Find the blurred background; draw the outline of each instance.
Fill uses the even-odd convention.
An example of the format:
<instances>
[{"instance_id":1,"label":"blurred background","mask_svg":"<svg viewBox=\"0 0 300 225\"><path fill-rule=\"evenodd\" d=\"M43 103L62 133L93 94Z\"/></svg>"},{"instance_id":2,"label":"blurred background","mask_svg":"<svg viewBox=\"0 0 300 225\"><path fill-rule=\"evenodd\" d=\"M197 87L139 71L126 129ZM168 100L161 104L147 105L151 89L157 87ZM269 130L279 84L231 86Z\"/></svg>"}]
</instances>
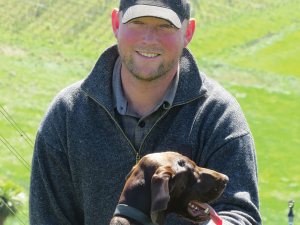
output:
<instances>
[{"instance_id":1,"label":"blurred background","mask_svg":"<svg viewBox=\"0 0 300 225\"><path fill-rule=\"evenodd\" d=\"M300 0L191 0L192 8L192 15L196 20L196 32L189 46L198 62L200 70L223 85L237 99L245 114L254 137L257 152L259 175L260 210L265 225L288 224L288 201L294 199L294 225L300 224L300 65ZM55 95L63 88L87 76L102 51L116 42L111 27L110 15L113 8L118 6L118 0L0 0L0 222L6 218L5 225L16 225L29 224L28 213L28 199L31 161L36 131L44 113Z\"/></svg>"}]
</instances>

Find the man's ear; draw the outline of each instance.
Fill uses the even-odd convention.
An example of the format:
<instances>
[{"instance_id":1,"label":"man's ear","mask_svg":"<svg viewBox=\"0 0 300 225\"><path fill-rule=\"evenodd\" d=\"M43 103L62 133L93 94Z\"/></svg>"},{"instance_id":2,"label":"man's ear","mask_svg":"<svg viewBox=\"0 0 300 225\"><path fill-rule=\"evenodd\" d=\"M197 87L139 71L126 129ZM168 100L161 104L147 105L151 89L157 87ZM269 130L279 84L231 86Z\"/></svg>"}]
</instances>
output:
<instances>
[{"instance_id":1,"label":"man's ear","mask_svg":"<svg viewBox=\"0 0 300 225\"><path fill-rule=\"evenodd\" d=\"M189 44L192 39L193 35L195 31L195 20L194 18L190 18L189 21L188 27L187 27L185 40L184 47L185 47Z\"/></svg>"},{"instance_id":2,"label":"man's ear","mask_svg":"<svg viewBox=\"0 0 300 225\"><path fill-rule=\"evenodd\" d=\"M111 15L111 16L113 31L116 39L118 37L119 23L119 10L118 8L114 8Z\"/></svg>"}]
</instances>

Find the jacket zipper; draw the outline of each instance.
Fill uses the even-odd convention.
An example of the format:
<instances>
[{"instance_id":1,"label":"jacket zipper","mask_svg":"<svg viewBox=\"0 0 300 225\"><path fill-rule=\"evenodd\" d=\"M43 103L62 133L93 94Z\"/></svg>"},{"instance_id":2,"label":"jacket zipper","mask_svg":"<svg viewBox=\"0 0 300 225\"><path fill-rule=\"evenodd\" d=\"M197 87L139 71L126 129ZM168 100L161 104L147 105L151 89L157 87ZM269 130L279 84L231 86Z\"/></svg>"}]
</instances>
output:
<instances>
[{"instance_id":1,"label":"jacket zipper","mask_svg":"<svg viewBox=\"0 0 300 225\"><path fill-rule=\"evenodd\" d=\"M134 147L130 141L127 137L122 129L119 125L118 122L117 122L106 108L104 105L100 104L97 100L92 97L82 89L81 89L83 92L91 98L105 110L109 115L115 123L122 133L123 135L126 139L130 145L133 149L135 153L136 157L136 165L140 159L140 155L139 154Z\"/></svg>"},{"instance_id":2,"label":"jacket zipper","mask_svg":"<svg viewBox=\"0 0 300 225\"><path fill-rule=\"evenodd\" d=\"M83 92L91 98L105 110L110 116L122 133L123 135L126 139L134 151L136 156L136 163L137 165L140 160L140 152L143 144L145 140L150 133L153 129L153 128L168 112L168 111L174 107L187 104L191 102L200 98L206 94L206 93L190 101L180 104L171 106L154 124L147 134L143 140L141 144L138 153L135 148L127 137L122 129L117 122L106 108L104 105L100 104L97 100L92 97L82 89L81 89Z\"/></svg>"},{"instance_id":3,"label":"jacket zipper","mask_svg":"<svg viewBox=\"0 0 300 225\"><path fill-rule=\"evenodd\" d=\"M194 99L193 99L190 101L180 104L171 106L161 117L157 120L147 134L143 140L140 146L138 153L137 153L140 158L140 152L143 144L145 140L150 133L153 129L156 124L167 114L169 110L170 110L174 107L187 104L191 102L200 98L206 94L206 91L205 93L198 97Z\"/></svg>"}]
</instances>

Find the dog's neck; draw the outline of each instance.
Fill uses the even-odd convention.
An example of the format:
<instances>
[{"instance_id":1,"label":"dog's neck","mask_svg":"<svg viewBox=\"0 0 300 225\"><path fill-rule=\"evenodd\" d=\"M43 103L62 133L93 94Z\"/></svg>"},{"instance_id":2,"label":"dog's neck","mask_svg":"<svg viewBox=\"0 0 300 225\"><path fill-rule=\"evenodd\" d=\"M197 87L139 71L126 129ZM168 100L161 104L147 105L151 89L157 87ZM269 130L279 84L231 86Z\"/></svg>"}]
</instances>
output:
<instances>
[{"instance_id":1,"label":"dog's neck","mask_svg":"<svg viewBox=\"0 0 300 225\"><path fill-rule=\"evenodd\" d=\"M156 223L158 223L160 225L164 225L165 224L166 216L165 212L164 211L160 211L159 213L158 211L158 215Z\"/></svg>"},{"instance_id":2,"label":"dog's neck","mask_svg":"<svg viewBox=\"0 0 300 225\"><path fill-rule=\"evenodd\" d=\"M130 177L124 188L119 201L119 204L125 204L139 210L151 218L150 211L151 213L151 179L154 172L149 174L145 174L142 170L138 175ZM160 225L164 225L166 217L165 213L162 211L158 213L158 217L156 222Z\"/></svg>"}]
</instances>

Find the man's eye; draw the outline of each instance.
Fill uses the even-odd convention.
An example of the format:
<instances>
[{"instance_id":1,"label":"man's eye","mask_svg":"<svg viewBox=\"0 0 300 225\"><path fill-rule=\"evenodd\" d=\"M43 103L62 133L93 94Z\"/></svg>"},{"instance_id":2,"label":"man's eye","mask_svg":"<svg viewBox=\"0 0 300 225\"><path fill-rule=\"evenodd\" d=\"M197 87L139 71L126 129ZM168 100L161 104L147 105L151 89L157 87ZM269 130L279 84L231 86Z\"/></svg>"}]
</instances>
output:
<instances>
[{"instance_id":1,"label":"man's eye","mask_svg":"<svg viewBox=\"0 0 300 225\"><path fill-rule=\"evenodd\" d=\"M164 24L160 26L163 26L161 27L168 28L172 28L174 26L170 24Z\"/></svg>"},{"instance_id":2,"label":"man's eye","mask_svg":"<svg viewBox=\"0 0 300 225\"><path fill-rule=\"evenodd\" d=\"M133 21L134 24L143 24L139 21Z\"/></svg>"}]
</instances>

